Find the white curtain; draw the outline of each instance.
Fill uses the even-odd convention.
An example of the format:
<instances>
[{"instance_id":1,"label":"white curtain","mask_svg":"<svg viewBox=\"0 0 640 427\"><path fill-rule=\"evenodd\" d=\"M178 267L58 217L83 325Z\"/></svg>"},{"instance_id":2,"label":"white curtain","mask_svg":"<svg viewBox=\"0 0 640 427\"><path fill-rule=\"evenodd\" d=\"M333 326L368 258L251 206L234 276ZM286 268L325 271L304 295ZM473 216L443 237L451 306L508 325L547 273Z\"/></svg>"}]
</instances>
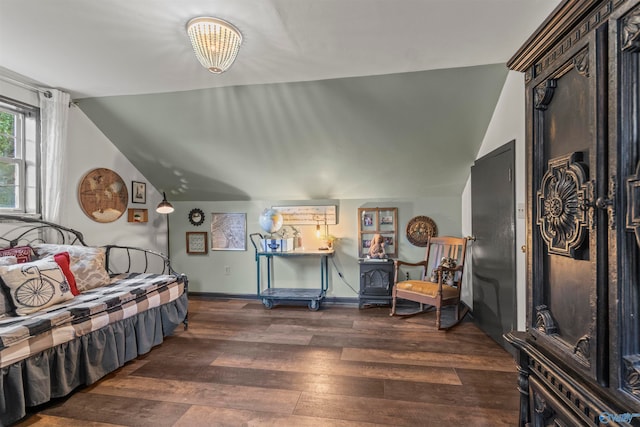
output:
<instances>
[{"instance_id":1,"label":"white curtain","mask_svg":"<svg viewBox=\"0 0 640 427\"><path fill-rule=\"evenodd\" d=\"M70 96L68 93L53 89L49 89L51 96L47 97L45 93L40 93L41 125L41 197L42 215L44 220L60 224L63 192L63 184L65 180L66 171L65 148L67 140L67 132Z\"/></svg>"}]
</instances>

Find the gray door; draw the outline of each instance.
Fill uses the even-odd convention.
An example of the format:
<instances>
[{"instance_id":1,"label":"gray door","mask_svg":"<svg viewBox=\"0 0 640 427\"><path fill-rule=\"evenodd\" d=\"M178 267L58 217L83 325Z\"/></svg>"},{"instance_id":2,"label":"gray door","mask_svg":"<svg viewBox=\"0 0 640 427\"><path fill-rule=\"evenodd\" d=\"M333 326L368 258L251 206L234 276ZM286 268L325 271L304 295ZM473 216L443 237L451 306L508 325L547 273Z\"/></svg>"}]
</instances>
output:
<instances>
[{"instance_id":1,"label":"gray door","mask_svg":"<svg viewBox=\"0 0 640 427\"><path fill-rule=\"evenodd\" d=\"M472 269L473 315L481 329L506 348L502 335L516 327L516 309L515 296L516 292L515 239L515 182L514 173L515 141L512 141L477 160L471 169L472 197L472 230L476 239L472 244Z\"/></svg>"}]
</instances>

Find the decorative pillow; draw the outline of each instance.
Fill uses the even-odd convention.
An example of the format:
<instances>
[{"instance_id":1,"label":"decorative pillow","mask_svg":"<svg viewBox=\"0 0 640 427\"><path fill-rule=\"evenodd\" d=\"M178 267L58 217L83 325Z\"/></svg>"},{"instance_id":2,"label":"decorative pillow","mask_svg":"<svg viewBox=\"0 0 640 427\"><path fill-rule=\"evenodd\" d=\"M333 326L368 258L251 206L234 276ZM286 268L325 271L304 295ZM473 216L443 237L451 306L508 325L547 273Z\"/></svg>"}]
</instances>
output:
<instances>
[{"instance_id":1,"label":"decorative pillow","mask_svg":"<svg viewBox=\"0 0 640 427\"><path fill-rule=\"evenodd\" d=\"M0 257L13 256L17 257L17 262L20 263L30 262L32 258L32 248L28 246L17 246L12 248L0 249Z\"/></svg>"},{"instance_id":2,"label":"decorative pillow","mask_svg":"<svg viewBox=\"0 0 640 427\"><path fill-rule=\"evenodd\" d=\"M54 255L54 259L62 271L70 287L70 289L73 295L76 296L80 293L77 288L75 277L70 269L70 256L68 252L63 252Z\"/></svg>"},{"instance_id":3,"label":"decorative pillow","mask_svg":"<svg viewBox=\"0 0 640 427\"><path fill-rule=\"evenodd\" d=\"M0 276L9 290L13 303L16 308L16 315L27 315L73 298L70 287L57 263L52 258L8 266L0 266Z\"/></svg>"},{"instance_id":4,"label":"decorative pillow","mask_svg":"<svg viewBox=\"0 0 640 427\"><path fill-rule=\"evenodd\" d=\"M103 286L111 282L105 266L105 249L103 248L69 245L43 244L33 245L33 249L39 257L53 256L58 253L64 252L68 252L70 257L70 268L75 277L77 288L80 293L94 288Z\"/></svg>"},{"instance_id":5,"label":"decorative pillow","mask_svg":"<svg viewBox=\"0 0 640 427\"><path fill-rule=\"evenodd\" d=\"M0 266L14 265L18 263L17 257L15 256L1 256L0 259Z\"/></svg>"},{"instance_id":6,"label":"decorative pillow","mask_svg":"<svg viewBox=\"0 0 640 427\"><path fill-rule=\"evenodd\" d=\"M4 317L5 315L14 311L14 307L12 305L10 296L8 290L4 285L5 284L0 283L0 318ZM13 265L17 264L17 258L14 256L5 256L0 258L0 266L4 266Z\"/></svg>"}]
</instances>

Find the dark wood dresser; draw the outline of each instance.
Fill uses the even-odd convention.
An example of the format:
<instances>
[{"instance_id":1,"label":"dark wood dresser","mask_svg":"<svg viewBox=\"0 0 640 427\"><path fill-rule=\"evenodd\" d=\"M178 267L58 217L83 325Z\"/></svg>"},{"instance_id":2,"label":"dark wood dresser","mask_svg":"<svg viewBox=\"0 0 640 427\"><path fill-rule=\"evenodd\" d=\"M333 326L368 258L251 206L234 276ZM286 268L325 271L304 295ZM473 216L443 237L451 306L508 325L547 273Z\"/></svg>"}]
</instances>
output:
<instances>
[{"instance_id":1,"label":"dark wood dresser","mask_svg":"<svg viewBox=\"0 0 640 427\"><path fill-rule=\"evenodd\" d=\"M640 425L640 0L573 0L563 2L507 64L510 68L524 73L526 98L527 194L527 331L509 333L505 337L516 350L521 398L520 426Z\"/></svg>"}]
</instances>

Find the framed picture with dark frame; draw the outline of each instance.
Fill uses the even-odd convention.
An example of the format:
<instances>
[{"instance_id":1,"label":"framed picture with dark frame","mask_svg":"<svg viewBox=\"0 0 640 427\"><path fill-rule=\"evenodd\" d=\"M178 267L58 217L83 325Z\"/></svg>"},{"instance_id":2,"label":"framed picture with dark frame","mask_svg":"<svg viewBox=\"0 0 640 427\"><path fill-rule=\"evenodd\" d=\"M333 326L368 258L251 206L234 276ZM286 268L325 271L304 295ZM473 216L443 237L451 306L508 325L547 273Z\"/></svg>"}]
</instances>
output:
<instances>
[{"instance_id":1,"label":"framed picture with dark frame","mask_svg":"<svg viewBox=\"0 0 640 427\"><path fill-rule=\"evenodd\" d=\"M207 236L207 232L186 232L186 248L187 254L208 254Z\"/></svg>"},{"instance_id":2,"label":"framed picture with dark frame","mask_svg":"<svg viewBox=\"0 0 640 427\"><path fill-rule=\"evenodd\" d=\"M132 203L146 204L146 182L132 181Z\"/></svg>"}]
</instances>

